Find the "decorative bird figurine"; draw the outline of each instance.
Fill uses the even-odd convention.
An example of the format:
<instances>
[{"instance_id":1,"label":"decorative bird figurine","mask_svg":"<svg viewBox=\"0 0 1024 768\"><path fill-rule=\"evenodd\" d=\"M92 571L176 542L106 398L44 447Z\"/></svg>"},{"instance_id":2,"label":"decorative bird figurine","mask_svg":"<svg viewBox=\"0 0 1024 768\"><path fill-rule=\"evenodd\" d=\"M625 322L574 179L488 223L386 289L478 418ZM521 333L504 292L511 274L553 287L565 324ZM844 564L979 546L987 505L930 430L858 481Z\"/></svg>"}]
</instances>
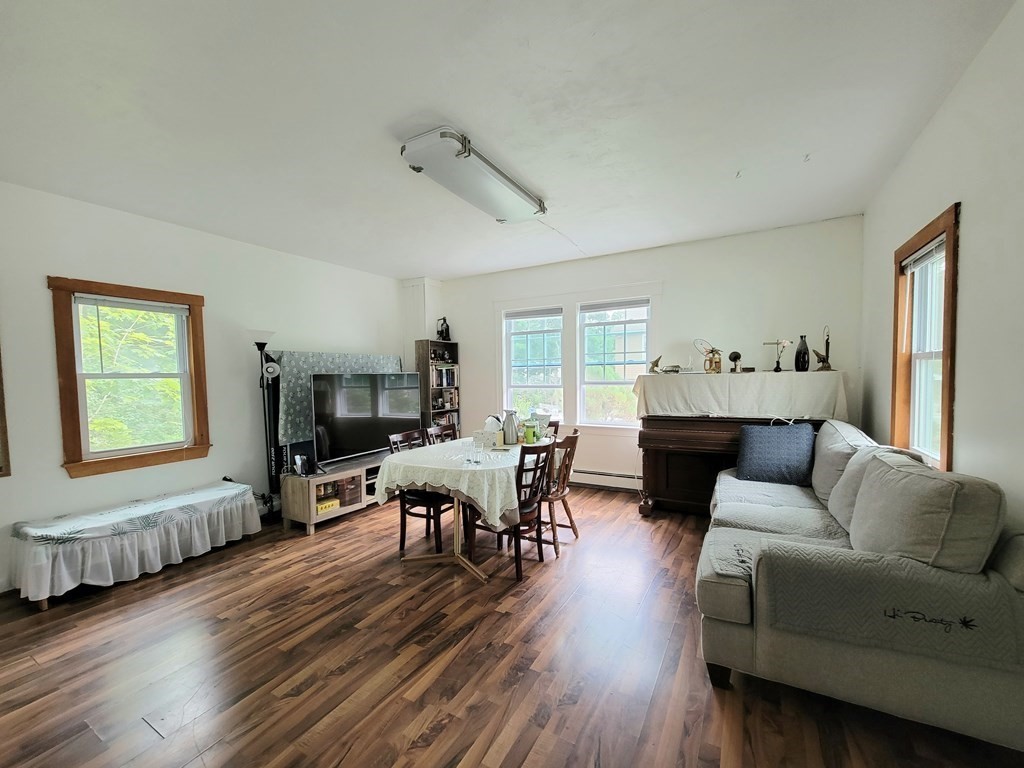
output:
<instances>
[{"instance_id":1,"label":"decorative bird figurine","mask_svg":"<svg viewBox=\"0 0 1024 768\"><path fill-rule=\"evenodd\" d=\"M657 358L650 362L650 366L648 372L652 374L660 372L658 370L662 356L661 354Z\"/></svg>"}]
</instances>

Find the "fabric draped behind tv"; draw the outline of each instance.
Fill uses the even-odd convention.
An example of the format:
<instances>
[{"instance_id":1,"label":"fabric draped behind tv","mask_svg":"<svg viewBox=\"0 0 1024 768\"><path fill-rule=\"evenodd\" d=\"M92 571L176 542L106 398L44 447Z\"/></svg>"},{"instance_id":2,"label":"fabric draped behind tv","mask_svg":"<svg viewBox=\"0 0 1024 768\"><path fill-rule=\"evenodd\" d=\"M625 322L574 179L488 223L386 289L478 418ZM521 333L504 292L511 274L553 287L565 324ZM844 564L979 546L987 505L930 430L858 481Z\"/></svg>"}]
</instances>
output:
<instances>
[{"instance_id":1,"label":"fabric draped behind tv","mask_svg":"<svg viewBox=\"0 0 1024 768\"><path fill-rule=\"evenodd\" d=\"M397 373L402 371L400 355L361 354L291 351L267 351L281 365L278 429L278 441L280 445L312 440L312 410L310 376L315 373L336 373L341 374L364 373Z\"/></svg>"}]
</instances>

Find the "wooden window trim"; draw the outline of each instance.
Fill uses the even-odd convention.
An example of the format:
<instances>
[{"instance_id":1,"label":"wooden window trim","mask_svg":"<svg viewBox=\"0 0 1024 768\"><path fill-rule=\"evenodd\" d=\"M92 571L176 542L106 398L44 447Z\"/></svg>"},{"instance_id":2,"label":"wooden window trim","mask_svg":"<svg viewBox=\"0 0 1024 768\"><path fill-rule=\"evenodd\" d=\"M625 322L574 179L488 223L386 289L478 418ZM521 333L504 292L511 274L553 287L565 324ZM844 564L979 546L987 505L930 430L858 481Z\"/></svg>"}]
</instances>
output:
<instances>
[{"instance_id":1,"label":"wooden window trim","mask_svg":"<svg viewBox=\"0 0 1024 768\"><path fill-rule=\"evenodd\" d=\"M940 454L938 469L945 471L952 470L952 452L956 325L956 310L958 259L958 238L960 206L957 202L928 224L894 252L894 314L890 441L894 446L909 448L910 438L911 357L905 338L906 320L913 310L911 292L913 276L903 270L902 263L935 240L945 235L945 273L943 293L944 311L942 334L943 338Z\"/></svg>"},{"instance_id":2,"label":"wooden window trim","mask_svg":"<svg viewBox=\"0 0 1024 768\"><path fill-rule=\"evenodd\" d=\"M211 446L209 434L203 315L204 298L199 295L156 290L106 283L49 276L47 282L52 294L61 421L65 469L70 477L76 478L207 457ZM189 306L188 327L188 353L193 419L193 440L191 445L170 449L143 452L97 459L83 460L83 454L76 368L73 297L76 292L109 297L185 305Z\"/></svg>"}]
</instances>

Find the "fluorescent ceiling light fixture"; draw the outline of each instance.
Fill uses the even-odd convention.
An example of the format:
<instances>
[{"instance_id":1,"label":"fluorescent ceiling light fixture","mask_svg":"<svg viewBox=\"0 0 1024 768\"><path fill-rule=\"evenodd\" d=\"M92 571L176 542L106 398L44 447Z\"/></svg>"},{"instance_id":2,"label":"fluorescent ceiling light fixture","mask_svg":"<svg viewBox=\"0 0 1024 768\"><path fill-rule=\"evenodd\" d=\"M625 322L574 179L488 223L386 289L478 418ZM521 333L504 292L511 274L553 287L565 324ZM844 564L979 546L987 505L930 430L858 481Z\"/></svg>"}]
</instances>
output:
<instances>
[{"instance_id":1,"label":"fluorescent ceiling light fixture","mask_svg":"<svg viewBox=\"0 0 1024 768\"><path fill-rule=\"evenodd\" d=\"M443 126L410 139L403 145L401 153L413 171L423 173L458 196L492 216L500 223L514 223L530 220L547 212L544 202L492 163L472 145L468 137L447 126Z\"/></svg>"}]
</instances>

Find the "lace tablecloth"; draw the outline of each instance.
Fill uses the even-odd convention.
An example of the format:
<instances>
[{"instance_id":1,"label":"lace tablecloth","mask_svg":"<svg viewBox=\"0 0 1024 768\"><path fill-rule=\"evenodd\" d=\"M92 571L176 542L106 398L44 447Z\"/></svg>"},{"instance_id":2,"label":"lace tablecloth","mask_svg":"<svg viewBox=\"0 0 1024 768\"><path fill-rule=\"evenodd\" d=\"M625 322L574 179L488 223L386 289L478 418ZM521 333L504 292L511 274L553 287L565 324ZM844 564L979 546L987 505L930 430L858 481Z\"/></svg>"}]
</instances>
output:
<instances>
[{"instance_id":1,"label":"lace tablecloth","mask_svg":"<svg viewBox=\"0 0 1024 768\"><path fill-rule=\"evenodd\" d=\"M417 448L387 456L380 468L376 483L376 501L381 504L387 502L389 494L401 489L430 490L447 494L474 505L487 525L497 531L519 521L516 482L516 469L519 459L519 446L503 451L483 451L478 464L467 461L472 452L472 437L459 440Z\"/></svg>"}]
</instances>

